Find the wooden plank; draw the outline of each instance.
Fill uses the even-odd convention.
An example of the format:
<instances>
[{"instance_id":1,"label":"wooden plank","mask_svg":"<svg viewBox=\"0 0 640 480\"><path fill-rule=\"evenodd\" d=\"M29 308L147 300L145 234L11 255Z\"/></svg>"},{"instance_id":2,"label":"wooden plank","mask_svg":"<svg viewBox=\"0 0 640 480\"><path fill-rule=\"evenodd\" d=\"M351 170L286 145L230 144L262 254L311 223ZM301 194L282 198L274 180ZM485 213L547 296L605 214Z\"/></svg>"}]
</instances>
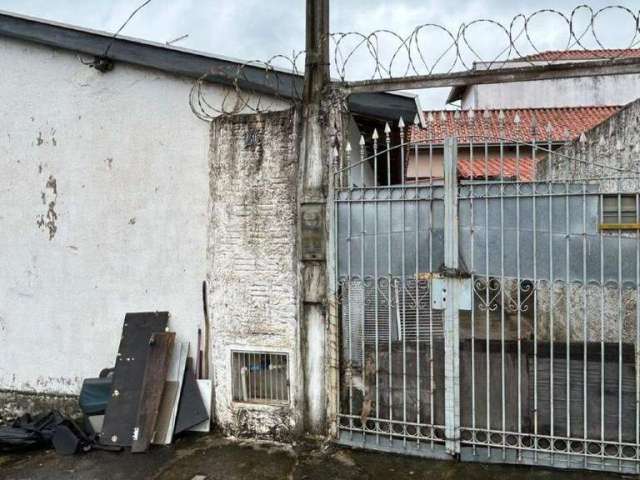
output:
<instances>
[{"instance_id":1,"label":"wooden plank","mask_svg":"<svg viewBox=\"0 0 640 480\"><path fill-rule=\"evenodd\" d=\"M199 432L204 433L209 433L211 425L212 401L212 381L209 379L198 379L197 382L199 390L208 414L209 418L201 423L189 429L189 431Z\"/></svg>"},{"instance_id":2,"label":"wooden plank","mask_svg":"<svg viewBox=\"0 0 640 480\"><path fill-rule=\"evenodd\" d=\"M124 321L121 339L116 360L111 395L106 410L102 433L99 440L105 445L130 446L133 441L133 429L137 419L137 414L150 338L153 333L165 331L168 323L169 312L143 312L139 313L127 313Z\"/></svg>"},{"instance_id":3,"label":"wooden plank","mask_svg":"<svg viewBox=\"0 0 640 480\"><path fill-rule=\"evenodd\" d=\"M158 431L154 437L153 442L155 444L167 445L171 443L173 438L175 424L182 385L189 349L189 342L177 342L174 347L170 362L170 366L167 375L166 381L176 382L177 385L175 398L171 407L167 421L167 429L165 435L161 436Z\"/></svg>"},{"instance_id":4,"label":"wooden plank","mask_svg":"<svg viewBox=\"0 0 640 480\"><path fill-rule=\"evenodd\" d=\"M169 362L169 358L175 338L175 332L162 332L153 334L150 341L150 347L147 358L140 400L136 425L134 429L134 438L131 451L135 453L146 451L151 443L162 398Z\"/></svg>"},{"instance_id":5,"label":"wooden plank","mask_svg":"<svg viewBox=\"0 0 640 480\"><path fill-rule=\"evenodd\" d=\"M159 439L165 440L168 431L174 404L176 401L178 390L178 381L165 381L165 385L157 421L154 435L151 442L155 444L159 443Z\"/></svg>"}]
</instances>

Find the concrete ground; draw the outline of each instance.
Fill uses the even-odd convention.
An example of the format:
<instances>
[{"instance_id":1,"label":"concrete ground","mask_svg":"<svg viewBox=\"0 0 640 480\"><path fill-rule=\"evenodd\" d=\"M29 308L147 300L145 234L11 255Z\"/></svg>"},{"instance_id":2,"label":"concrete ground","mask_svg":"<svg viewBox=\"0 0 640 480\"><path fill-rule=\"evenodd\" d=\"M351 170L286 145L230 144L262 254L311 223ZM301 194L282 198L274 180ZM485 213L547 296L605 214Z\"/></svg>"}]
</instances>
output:
<instances>
[{"instance_id":1,"label":"concrete ground","mask_svg":"<svg viewBox=\"0 0 640 480\"><path fill-rule=\"evenodd\" d=\"M242 441L234 441L214 435L182 437L169 447L155 447L145 454L117 453L97 451L71 456L59 456L53 450L0 456L0 480L13 480L129 480L134 479L191 480L198 475L204 475L207 480L317 480L321 479L338 480L366 479L392 480L425 479L434 480L462 478L466 480L484 479L585 480L622 478L614 475L582 472L565 472L516 466L496 466L438 461L395 455L344 449L331 445L304 445L288 446Z\"/></svg>"}]
</instances>

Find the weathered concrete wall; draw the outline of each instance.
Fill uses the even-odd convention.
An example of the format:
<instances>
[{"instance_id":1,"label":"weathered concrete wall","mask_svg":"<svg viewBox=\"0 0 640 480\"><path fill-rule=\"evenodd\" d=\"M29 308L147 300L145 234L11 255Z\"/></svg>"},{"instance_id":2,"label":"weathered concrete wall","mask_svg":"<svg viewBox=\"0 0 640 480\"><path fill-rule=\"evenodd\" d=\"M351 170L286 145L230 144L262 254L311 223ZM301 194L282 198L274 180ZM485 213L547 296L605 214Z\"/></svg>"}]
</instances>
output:
<instances>
[{"instance_id":1,"label":"weathered concrete wall","mask_svg":"<svg viewBox=\"0 0 640 480\"><path fill-rule=\"evenodd\" d=\"M170 310L170 326L181 338L195 343L196 331L203 319L201 284L206 277L209 213L209 125L195 118L187 102L193 81L118 63L112 72L103 74L81 63L74 53L1 38L0 51L0 231L0 388L45 393L78 394L82 379L114 364L124 315L127 311ZM225 90L211 85L208 101L223 101ZM234 181L232 169L218 172L227 184ZM255 242L261 232L248 230L249 242ZM278 305L270 306L277 316ZM278 210L275 222L283 217ZM262 188L278 188L266 183ZM254 204L258 212L264 204Z\"/></svg>"},{"instance_id":2,"label":"weathered concrete wall","mask_svg":"<svg viewBox=\"0 0 640 480\"><path fill-rule=\"evenodd\" d=\"M601 191L608 192L623 192L636 193L640 188L639 176L640 168L640 99L630 103L618 113L585 134L586 141L576 141L564 147L559 151L566 157L554 156L554 177L559 178L589 178L598 179L601 186ZM603 178L625 178L624 180L602 181Z\"/></svg>"},{"instance_id":3,"label":"weathered concrete wall","mask_svg":"<svg viewBox=\"0 0 640 480\"><path fill-rule=\"evenodd\" d=\"M483 109L488 108L521 108L544 107L561 107L607 105L623 105L640 97L640 75L635 74L623 75L550 80L544 80L498 84L475 85L468 89L461 103L463 108Z\"/></svg>"},{"instance_id":4,"label":"weathered concrete wall","mask_svg":"<svg viewBox=\"0 0 640 480\"><path fill-rule=\"evenodd\" d=\"M300 408L302 385L299 351L297 248L296 239L299 114L293 110L263 115L245 115L214 121L212 127L210 162L210 188L211 194L208 259L209 307L212 323L212 353L215 383L217 420L225 432L237 435L266 436L287 440L301 428ZM259 405L233 402L231 362L232 351L282 352L289 355L290 401L288 406Z\"/></svg>"},{"instance_id":5,"label":"weathered concrete wall","mask_svg":"<svg viewBox=\"0 0 640 480\"><path fill-rule=\"evenodd\" d=\"M58 410L66 416L77 417L81 415L77 396L65 395L57 395L22 392L0 390L0 425L10 422L16 418L26 414L33 416L47 413L54 409Z\"/></svg>"},{"instance_id":6,"label":"weathered concrete wall","mask_svg":"<svg viewBox=\"0 0 640 480\"><path fill-rule=\"evenodd\" d=\"M566 331L570 330L570 339L577 341L583 339L585 330L588 341L603 340L609 342L617 342L620 335L624 343L634 343L639 326L637 322L638 294L637 279L621 283L609 279L604 285L589 283L586 287L580 283L557 283L553 288L553 298L549 285L538 289L538 323L541 332L550 331L551 317L549 312L553 310L553 319L556 338L566 338ZM640 100L636 100L595 128L585 133L585 139L575 141L561 148L552 158L553 173L550 172L548 161L542 165L541 175L560 180L567 179L574 181L585 179L592 183L597 183L601 192L622 192L637 193L640 189L640 149ZM614 231L601 233L605 237L637 237L637 232L620 232ZM635 261L635 253L631 259L621 259L625 264ZM616 271L621 267L615 266Z\"/></svg>"}]
</instances>

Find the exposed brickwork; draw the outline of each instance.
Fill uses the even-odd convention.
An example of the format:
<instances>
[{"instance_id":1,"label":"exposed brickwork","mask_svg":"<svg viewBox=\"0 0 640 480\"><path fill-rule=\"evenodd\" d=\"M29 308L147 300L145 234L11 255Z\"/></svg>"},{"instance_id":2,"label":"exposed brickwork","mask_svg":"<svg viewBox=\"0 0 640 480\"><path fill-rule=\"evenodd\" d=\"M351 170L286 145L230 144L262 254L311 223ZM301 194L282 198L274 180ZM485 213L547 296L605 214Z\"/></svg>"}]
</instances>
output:
<instances>
[{"instance_id":1,"label":"exposed brickwork","mask_svg":"<svg viewBox=\"0 0 640 480\"><path fill-rule=\"evenodd\" d=\"M298 116L294 110L260 115L244 115L215 121L212 126L210 165L211 204L208 258L209 268L209 303L212 320L212 355L215 383L217 420L223 430L230 434L264 436L282 439L290 437L300 425L298 407L299 374L297 304L296 221L297 210L296 181L298 162ZM289 353L291 402L289 407L252 406L232 402L231 371L231 350L277 351Z\"/></svg>"}]
</instances>

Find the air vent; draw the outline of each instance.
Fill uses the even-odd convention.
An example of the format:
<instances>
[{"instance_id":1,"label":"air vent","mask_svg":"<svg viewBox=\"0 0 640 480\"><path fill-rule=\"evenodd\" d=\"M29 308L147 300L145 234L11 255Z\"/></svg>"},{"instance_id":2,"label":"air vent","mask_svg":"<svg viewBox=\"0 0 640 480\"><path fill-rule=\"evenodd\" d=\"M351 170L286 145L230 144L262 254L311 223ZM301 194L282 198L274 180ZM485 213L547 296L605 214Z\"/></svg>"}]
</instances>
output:
<instances>
[{"instance_id":1,"label":"air vent","mask_svg":"<svg viewBox=\"0 0 640 480\"><path fill-rule=\"evenodd\" d=\"M232 351L233 400L237 402L264 404L287 404L289 399L288 355L283 353L251 352L247 351Z\"/></svg>"}]
</instances>

